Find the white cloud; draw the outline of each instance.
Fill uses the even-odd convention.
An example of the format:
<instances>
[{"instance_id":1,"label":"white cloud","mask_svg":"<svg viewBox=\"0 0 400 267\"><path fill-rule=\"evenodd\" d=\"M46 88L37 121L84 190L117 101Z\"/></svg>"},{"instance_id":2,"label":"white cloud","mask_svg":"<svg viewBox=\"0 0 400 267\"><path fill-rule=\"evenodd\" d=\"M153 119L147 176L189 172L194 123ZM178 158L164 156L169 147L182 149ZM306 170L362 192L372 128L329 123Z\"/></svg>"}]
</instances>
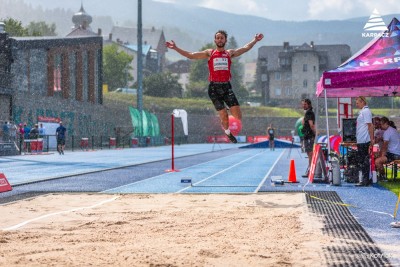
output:
<instances>
[{"instance_id":1,"label":"white cloud","mask_svg":"<svg viewBox=\"0 0 400 267\"><path fill-rule=\"evenodd\" d=\"M198 5L200 6L208 8L220 10L226 12L237 14L258 16L262 17L266 17L267 11L268 10L266 4L259 0L234 0L236 1L228 0L204 0Z\"/></svg>"},{"instance_id":2,"label":"white cloud","mask_svg":"<svg viewBox=\"0 0 400 267\"><path fill-rule=\"evenodd\" d=\"M336 19L345 15L350 14L355 7L355 2L346 0L337 0L333 1L331 0L310 0L308 4L308 11L310 18L315 19Z\"/></svg>"}]
</instances>

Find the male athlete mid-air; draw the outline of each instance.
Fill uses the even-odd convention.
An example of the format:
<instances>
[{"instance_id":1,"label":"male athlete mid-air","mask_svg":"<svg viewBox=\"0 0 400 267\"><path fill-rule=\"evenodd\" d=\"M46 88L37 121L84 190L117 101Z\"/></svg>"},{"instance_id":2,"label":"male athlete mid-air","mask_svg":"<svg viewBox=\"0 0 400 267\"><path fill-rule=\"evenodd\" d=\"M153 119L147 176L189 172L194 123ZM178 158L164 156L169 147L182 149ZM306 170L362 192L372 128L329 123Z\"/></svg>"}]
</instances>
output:
<instances>
[{"instance_id":1,"label":"male athlete mid-air","mask_svg":"<svg viewBox=\"0 0 400 267\"><path fill-rule=\"evenodd\" d=\"M247 44L242 47L235 49L231 49L225 50L225 46L227 42L227 34L224 30L220 30L215 33L214 42L217 48L213 49L207 49L203 51L193 52L186 51L178 47L174 41L166 42L166 47L167 47L176 51L183 56L192 59L208 59L209 77L209 83L208 94L216 109L218 111L222 126L231 143L237 143L235 136L229 131L229 119L227 109L224 104L230 109L232 116L241 121L242 115L239 103L234 93L230 82L231 76L231 58L239 56L248 51L259 41L263 39L263 34L256 34L254 38Z\"/></svg>"}]
</instances>

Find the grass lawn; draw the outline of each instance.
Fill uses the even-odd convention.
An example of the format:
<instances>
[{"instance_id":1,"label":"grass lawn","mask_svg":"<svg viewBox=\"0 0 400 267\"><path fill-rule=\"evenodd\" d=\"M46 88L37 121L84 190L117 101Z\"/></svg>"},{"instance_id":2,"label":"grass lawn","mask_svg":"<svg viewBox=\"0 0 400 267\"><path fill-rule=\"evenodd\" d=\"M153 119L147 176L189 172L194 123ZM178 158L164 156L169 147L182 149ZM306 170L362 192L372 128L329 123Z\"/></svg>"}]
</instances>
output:
<instances>
[{"instance_id":1,"label":"grass lawn","mask_svg":"<svg viewBox=\"0 0 400 267\"><path fill-rule=\"evenodd\" d=\"M400 171L397 172L397 177L396 179L392 178L392 170L391 168L387 168L387 174L388 180L384 182L379 182L380 185L388 189L398 195L400 191Z\"/></svg>"}]
</instances>

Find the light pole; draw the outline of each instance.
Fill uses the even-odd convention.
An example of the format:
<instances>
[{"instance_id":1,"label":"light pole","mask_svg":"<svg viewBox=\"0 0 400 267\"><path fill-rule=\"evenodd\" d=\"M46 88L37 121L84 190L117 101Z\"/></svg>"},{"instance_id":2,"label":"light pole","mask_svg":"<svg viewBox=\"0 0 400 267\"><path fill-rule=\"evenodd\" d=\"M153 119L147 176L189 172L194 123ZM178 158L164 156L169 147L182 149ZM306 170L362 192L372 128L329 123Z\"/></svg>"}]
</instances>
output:
<instances>
[{"instance_id":1,"label":"light pole","mask_svg":"<svg viewBox=\"0 0 400 267\"><path fill-rule=\"evenodd\" d=\"M140 133L142 136L143 132L143 118L142 114L143 106L143 96L142 81L143 75L142 77L143 71L142 49L142 0L138 0L138 18L137 29L138 27L137 36L137 42L138 46L137 57L137 79L138 84L137 97L137 108L139 112L140 118Z\"/></svg>"}]
</instances>

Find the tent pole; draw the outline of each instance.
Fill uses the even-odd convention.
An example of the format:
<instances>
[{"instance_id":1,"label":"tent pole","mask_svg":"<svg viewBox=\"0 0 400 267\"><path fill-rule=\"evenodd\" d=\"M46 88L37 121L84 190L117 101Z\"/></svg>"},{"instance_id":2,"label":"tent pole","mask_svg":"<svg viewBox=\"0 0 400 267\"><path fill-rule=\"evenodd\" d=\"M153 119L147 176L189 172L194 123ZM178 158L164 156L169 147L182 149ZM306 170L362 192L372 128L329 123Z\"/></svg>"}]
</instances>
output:
<instances>
[{"instance_id":1,"label":"tent pole","mask_svg":"<svg viewBox=\"0 0 400 267\"><path fill-rule=\"evenodd\" d=\"M329 124L328 113L327 100L327 96L326 89L324 89L325 105L326 121L327 137L327 141L328 155L328 159L327 159L329 162L330 158L330 141Z\"/></svg>"},{"instance_id":2,"label":"tent pole","mask_svg":"<svg viewBox=\"0 0 400 267\"><path fill-rule=\"evenodd\" d=\"M316 116L315 121L315 137L314 144L317 144L318 142L318 128L319 112L319 99L317 96L317 101L315 113Z\"/></svg>"}]
</instances>

